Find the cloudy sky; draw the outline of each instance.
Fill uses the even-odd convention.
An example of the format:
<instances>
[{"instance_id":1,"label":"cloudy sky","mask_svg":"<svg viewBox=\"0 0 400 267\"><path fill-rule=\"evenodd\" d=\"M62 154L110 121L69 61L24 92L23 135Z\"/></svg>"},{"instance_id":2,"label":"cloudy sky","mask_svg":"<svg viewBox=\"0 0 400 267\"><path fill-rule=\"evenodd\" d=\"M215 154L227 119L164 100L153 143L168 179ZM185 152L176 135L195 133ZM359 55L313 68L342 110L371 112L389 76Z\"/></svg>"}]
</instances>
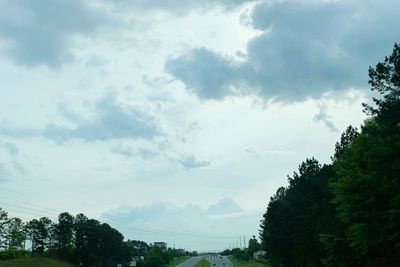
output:
<instances>
[{"instance_id":1,"label":"cloudy sky","mask_svg":"<svg viewBox=\"0 0 400 267\"><path fill-rule=\"evenodd\" d=\"M370 99L367 70L391 52L394 42L399 41L400 7L397 0L317 0L313 1L179 0L98 0L94 1L66 0L0 0L0 205L12 215L27 219L40 216L56 217L59 212L83 213L111 224L123 232L126 238L143 240L148 242L165 241L172 246L201 250L226 248L239 242L239 237L257 235L259 222L271 196L304 159L314 156L323 163L329 162L335 142L347 125L359 126L365 118L360 104Z\"/></svg>"}]
</instances>

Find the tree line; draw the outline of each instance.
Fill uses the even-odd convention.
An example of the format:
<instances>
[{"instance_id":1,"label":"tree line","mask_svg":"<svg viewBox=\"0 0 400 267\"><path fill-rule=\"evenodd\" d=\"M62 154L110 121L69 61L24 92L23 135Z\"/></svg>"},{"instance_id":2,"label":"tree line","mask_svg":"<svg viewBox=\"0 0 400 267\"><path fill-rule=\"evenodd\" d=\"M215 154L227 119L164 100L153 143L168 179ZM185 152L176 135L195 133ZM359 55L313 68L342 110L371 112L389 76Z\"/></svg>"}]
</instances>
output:
<instances>
[{"instance_id":1,"label":"tree line","mask_svg":"<svg viewBox=\"0 0 400 267\"><path fill-rule=\"evenodd\" d=\"M373 98L373 105L363 104L364 110L369 117L359 129L349 126L335 145L335 151L330 164L321 164L314 158L306 159L292 176L288 176L288 186L279 188L271 199L260 225L260 234L263 249L267 252L266 256L273 266L330 266L340 267L375 266L400 266L400 44L395 44L392 54L374 67L369 68L369 83L373 91L379 94Z\"/></svg>"},{"instance_id":2,"label":"tree line","mask_svg":"<svg viewBox=\"0 0 400 267\"><path fill-rule=\"evenodd\" d=\"M119 263L126 267L135 258L138 267L159 267L164 266L170 262L173 258L193 254L180 249L163 249L139 240L130 240L124 241L124 236L116 229L106 223L102 223L94 219L90 219L82 213L74 216L66 212L59 214L57 223L46 217L42 217L38 219L33 219L25 223L19 218L9 218L8 213L0 208L0 260L31 256L52 257L59 258L80 266L86 266L90 267L101 266L115 266ZM31 251L25 250L27 239L31 244Z\"/></svg>"},{"instance_id":3,"label":"tree line","mask_svg":"<svg viewBox=\"0 0 400 267\"><path fill-rule=\"evenodd\" d=\"M226 249L220 253L222 254L220 255L228 256L232 256L239 260L244 261L249 261L253 259L254 259L254 253L260 250L261 250L261 245L258 241L254 235L253 237L249 239L247 247L243 248L238 248Z\"/></svg>"}]
</instances>

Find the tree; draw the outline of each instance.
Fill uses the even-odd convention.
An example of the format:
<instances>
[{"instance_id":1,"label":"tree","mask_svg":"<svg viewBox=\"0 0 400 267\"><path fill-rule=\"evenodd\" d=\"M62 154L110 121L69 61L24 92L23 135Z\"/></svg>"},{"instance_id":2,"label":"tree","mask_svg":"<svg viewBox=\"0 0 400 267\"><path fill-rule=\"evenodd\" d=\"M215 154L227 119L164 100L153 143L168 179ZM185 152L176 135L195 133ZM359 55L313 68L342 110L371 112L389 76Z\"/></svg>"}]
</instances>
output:
<instances>
[{"instance_id":1,"label":"tree","mask_svg":"<svg viewBox=\"0 0 400 267\"><path fill-rule=\"evenodd\" d=\"M147 252L145 256L145 266L148 267L162 267L166 265L170 260L167 253L157 246L152 246Z\"/></svg>"},{"instance_id":2,"label":"tree","mask_svg":"<svg viewBox=\"0 0 400 267\"><path fill-rule=\"evenodd\" d=\"M7 212L3 210L0 207L0 249L8 247L7 246L5 239L4 240L5 234L5 226L8 220L8 216Z\"/></svg>"},{"instance_id":3,"label":"tree","mask_svg":"<svg viewBox=\"0 0 400 267\"><path fill-rule=\"evenodd\" d=\"M351 145L343 153L340 159L333 162L338 177L332 181L332 188L335 194L333 199L338 211L338 216L345 227L345 237L354 252L354 256L363 260L360 264L368 264L372 266L398 266L400 259L400 181L399 177L400 169L400 46L395 44L392 55L385 58L384 62L377 64L375 68L370 68L369 72L371 89L380 93L379 97L374 98L375 106L371 106L364 104L366 112L372 116L365 123L360 134L354 139Z\"/></svg>"},{"instance_id":4,"label":"tree","mask_svg":"<svg viewBox=\"0 0 400 267\"><path fill-rule=\"evenodd\" d=\"M87 252L87 243L88 243L86 231L86 226L88 219L84 214L79 214L75 216L74 224L75 238L75 246L78 264L79 263L87 262L85 260L85 256Z\"/></svg>"},{"instance_id":5,"label":"tree","mask_svg":"<svg viewBox=\"0 0 400 267\"><path fill-rule=\"evenodd\" d=\"M394 116L399 114L400 111L398 110L400 98L400 44L395 43L392 54L384 59L384 61L377 64L375 68L369 67L369 75L370 79L369 82L372 91L377 91L380 95L380 97L376 98L374 96L373 100L377 107L373 107L367 104L363 104L366 112L372 115L376 115L389 112Z\"/></svg>"},{"instance_id":6,"label":"tree","mask_svg":"<svg viewBox=\"0 0 400 267\"><path fill-rule=\"evenodd\" d=\"M271 198L267 210L261 223L261 229L260 234L263 249L267 252L267 256L270 260L273 266L322 266L321 258L323 258L325 252L323 246L320 242L320 235L331 232L334 227L335 210L331 202L332 196L328 183L330 177L334 174L331 166L327 165L321 166L318 161L312 158L307 160L300 165L298 173L294 173L293 177L288 177L289 185L287 188L279 188L275 196Z\"/></svg>"},{"instance_id":7,"label":"tree","mask_svg":"<svg viewBox=\"0 0 400 267\"><path fill-rule=\"evenodd\" d=\"M124 236L116 229L105 223L101 223L93 219L89 219L83 214L79 214L75 217L66 212L62 213L58 216L58 223L53 223L49 218L45 217L38 219L33 219L25 224L18 218L13 218L9 219L6 212L0 209L0 240L1 250L6 249L5 253L1 253L0 258L5 259L20 257L27 254L16 249L24 248L23 244L27 237L32 241L32 254L42 254L46 252L51 256L58 257L81 266L116 266L119 262L125 266L131 261L134 253L139 253L141 256L147 253L149 247L144 241L136 241L124 242ZM169 250L168 253L164 251L160 254L162 261L167 263L173 255L180 255L177 250ZM153 256L157 257L156 251Z\"/></svg>"},{"instance_id":8,"label":"tree","mask_svg":"<svg viewBox=\"0 0 400 267\"><path fill-rule=\"evenodd\" d=\"M6 221L6 222L4 226L4 237L6 244L7 249L22 249L25 239L24 224L20 218L11 218Z\"/></svg>"},{"instance_id":9,"label":"tree","mask_svg":"<svg viewBox=\"0 0 400 267\"><path fill-rule=\"evenodd\" d=\"M248 248L247 250L250 257L253 257L254 252L255 252L261 249L261 245L258 241L254 235L253 237L249 239Z\"/></svg>"},{"instance_id":10,"label":"tree","mask_svg":"<svg viewBox=\"0 0 400 267\"><path fill-rule=\"evenodd\" d=\"M132 257L137 257L144 256L147 251L148 251L150 247L149 246L146 242L138 240L127 240L126 243L128 247L130 253Z\"/></svg>"},{"instance_id":11,"label":"tree","mask_svg":"<svg viewBox=\"0 0 400 267\"><path fill-rule=\"evenodd\" d=\"M58 223L55 227L55 247L59 257L68 260L73 260L74 256L73 255L74 251L73 247L74 229L74 217L67 212L63 212L58 217Z\"/></svg>"},{"instance_id":12,"label":"tree","mask_svg":"<svg viewBox=\"0 0 400 267\"><path fill-rule=\"evenodd\" d=\"M335 168L339 177L331 183L335 194L334 201L337 208L339 218L346 225L346 236L353 248L357 251L360 258L387 266L399 260L400 250L400 233L399 229L400 215L400 138L399 134L389 134L385 129L387 125L381 125L381 121L373 119L367 122L360 135L345 153L340 161L335 162Z\"/></svg>"},{"instance_id":13,"label":"tree","mask_svg":"<svg viewBox=\"0 0 400 267\"><path fill-rule=\"evenodd\" d=\"M331 158L333 162L341 159L346 150L350 148L354 141L359 135L358 129L352 126L350 126L344 131L346 132L342 133L340 141L335 144L335 151L334 156Z\"/></svg>"},{"instance_id":14,"label":"tree","mask_svg":"<svg viewBox=\"0 0 400 267\"><path fill-rule=\"evenodd\" d=\"M50 248L53 242L52 237L52 229L53 225L51 220L47 217L43 217L38 220L34 219L27 223L25 228L26 228L27 237L32 241L32 252L42 254L45 250Z\"/></svg>"}]
</instances>

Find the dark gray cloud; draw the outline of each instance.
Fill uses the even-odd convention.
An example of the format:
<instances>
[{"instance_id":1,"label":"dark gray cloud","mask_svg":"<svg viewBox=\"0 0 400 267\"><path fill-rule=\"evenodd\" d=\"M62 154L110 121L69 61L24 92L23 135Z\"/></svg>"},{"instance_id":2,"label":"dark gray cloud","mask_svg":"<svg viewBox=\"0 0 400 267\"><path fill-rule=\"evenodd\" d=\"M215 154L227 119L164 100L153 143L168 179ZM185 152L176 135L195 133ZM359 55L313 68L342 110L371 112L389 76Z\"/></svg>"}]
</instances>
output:
<instances>
[{"instance_id":1,"label":"dark gray cloud","mask_svg":"<svg viewBox=\"0 0 400 267\"><path fill-rule=\"evenodd\" d=\"M33 1L25 0L16 0L12 1L0 0L0 38L10 42L6 55L18 64L29 66L44 64L53 67L58 67L64 63L73 59L70 51L71 41L71 37L78 34L85 35L90 35L100 26L105 25L113 19L110 16L98 8L91 5L89 1L71 0L37 0Z\"/></svg>"},{"instance_id":2,"label":"dark gray cloud","mask_svg":"<svg viewBox=\"0 0 400 267\"><path fill-rule=\"evenodd\" d=\"M38 136L42 136L57 142L62 142L74 139L79 139L87 141L104 141L114 139L151 139L159 134L159 130L152 117L138 110L125 108L116 102L114 95L107 95L97 102L94 108L96 114L96 118L90 120L86 119L82 119L79 115L75 115L68 111L68 119L72 120L77 125L74 127L67 127L55 123L46 125L43 129L21 129L9 126L3 126L0 130L0 135L9 136L17 138L24 138Z\"/></svg>"},{"instance_id":3,"label":"dark gray cloud","mask_svg":"<svg viewBox=\"0 0 400 267\"><path fill-rule=\"evenodd\" d=\"M194 155L190 155L186 157L185 157L178 162L185 168L188 169L190 169L204 167L205 167L211 164L211 162L210 160L206 161L197 159Z\"/></svg>"},{"instance_id":4,"label":"dark gray cloud","mask_svg":"<svg viewBox=\"0 0 400 267\"><path fill-rule=\"evenodd\" d=\"M400 11L400 6L396 0L384 1L338 1L298 3L294 1L279 3L263 2L255 6L251 16L253 27L264 32L253 39L247 45L247 61L237 62L205 48L195 49L179 57L169 60L166 64L166 70L185 84L188 89L193 91L202 99L220 99L226 96L250 91L268 99L287 101L301 100L307 97L317 97L329 90L342 90L353 86L357 87L367 85L367 67L376 63L391 51L394 42L400 41L397 31L393 30L400 28L400 22L397 18Z\"/></svg>"},{"instance_id":5,"label":"dark gray cloud","mask_svg":"<svg viewBox=\"0 0 400 267\"><path fill-rule=\"evenodd\" d=\"M217 99L222 98L226 95L230 94L230 86L242 80L243 65L234 65L232 61L208 50L204 48L199 48L190 51L189 53L181 56L181 57L171 60L166 63L166 68L168 72L178 78L191 90L195 90L195 93L200 97L206 99Z\"/></svg>"}]
</instances>

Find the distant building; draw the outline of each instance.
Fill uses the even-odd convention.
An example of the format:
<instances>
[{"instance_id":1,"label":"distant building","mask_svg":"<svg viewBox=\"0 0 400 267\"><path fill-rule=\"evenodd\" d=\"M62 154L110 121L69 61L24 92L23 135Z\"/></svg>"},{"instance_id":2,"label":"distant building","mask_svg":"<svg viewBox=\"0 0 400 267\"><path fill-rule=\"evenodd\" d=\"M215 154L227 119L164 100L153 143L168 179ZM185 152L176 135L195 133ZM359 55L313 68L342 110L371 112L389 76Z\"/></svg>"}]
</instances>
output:
<instances>
[{"instance_id":1,"label":"distant building","mask_svg":"<svg viewBox=\"0 0 400 267\"><path fill-rule=\"evenodd\" d=\"M166 250L167 248L167 243L163 242L154 242L154 246L160 247L161 249Z\"/></svg>"},{"instance_id":2,"label":"distant building","mask_svg":"<svg viewBox=\"0 0 400 267\"><path fill-rule=\"evenodd\" d=\"M255 259L263 259L266 254L266 252L262 250L259 250L253 253L254 260Z\"/></svg>"}]
</instances>

